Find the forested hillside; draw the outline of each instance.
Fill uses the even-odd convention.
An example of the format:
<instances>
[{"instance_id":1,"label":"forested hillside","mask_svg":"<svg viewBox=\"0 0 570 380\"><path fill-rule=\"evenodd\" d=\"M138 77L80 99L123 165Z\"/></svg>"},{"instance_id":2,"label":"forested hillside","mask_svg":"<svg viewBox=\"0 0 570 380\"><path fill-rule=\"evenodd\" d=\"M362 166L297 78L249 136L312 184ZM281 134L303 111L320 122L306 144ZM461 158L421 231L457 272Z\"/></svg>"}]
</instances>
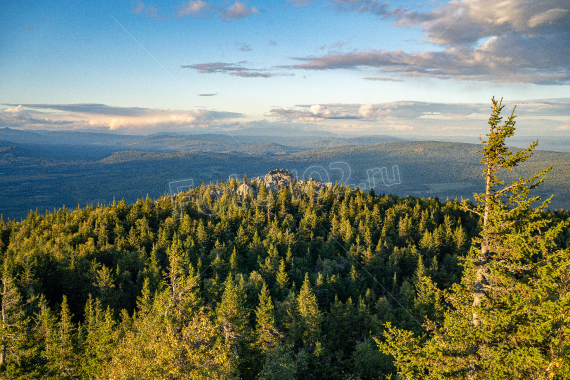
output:
<instances>
[{"instance_id":1,"label":"forested hillside","mask_svg":"<svg viewBox=\"0 0 570 380\"><path fill-rule=\"evenodd\" d=\"M232 180L192 189L175 197L147 198L129 206L123 201L73 210L63 209L43 215L33 211L21 222L1 220L3 346L1 354L3 378L125 378L158 379L187 378L372 379L395 372L391 359L380 352L372 338L382 335L384 323L420 333L425 316L438 321L445 306L423 279L429 278L442 290L459 281L462 270L460 263L482 226L477 217L462 210L459 201L378 195L344 187L294 181L270 191L260 179L246 182ZM543 213L548 220L568 219L567 212ZM570 241L570 236L566 230L560 240L565 248Z\"/></svg>"},{"instance_id":2,"label":"forested hillside","mask_svg":"<svg viewBox=\"0 0 570 380\"><path fill-rule=\"evenodd\" d=\"M296 173L297 178L308 180L312 174L314 179L342 183L368 191L372 187L379 193L389 193L401 196L411 195L422 198L470 198L485 185L480 175L482 168L477 151L481 144L423 141L395 141L385 136L369 136L360 138L304 137L237 136L238 142L227 135L206 135L180 136L160 135L112 140L112 135L80 133L44 134L0 129L0 159L0 211L6 218L19 220L26 217L29 210L52 211L63 206L72 207L101 203L106 205L115 197L131 203L147 195L157 199L166 191L171 192L170 183L183 180L191 181L195 184L214 182L220 178L239 177L244 173L260 176L277 167L285 167ZM512 181L520 176L527 177L539 169L553 165L553 169L548 181L536 191L545 199L554 194L549 209L570 209L570 153L537 151L525 165L510 173L505 173L505 180ZM39 139L46 135L44 143Z\"/></svg>"}]
</instances>

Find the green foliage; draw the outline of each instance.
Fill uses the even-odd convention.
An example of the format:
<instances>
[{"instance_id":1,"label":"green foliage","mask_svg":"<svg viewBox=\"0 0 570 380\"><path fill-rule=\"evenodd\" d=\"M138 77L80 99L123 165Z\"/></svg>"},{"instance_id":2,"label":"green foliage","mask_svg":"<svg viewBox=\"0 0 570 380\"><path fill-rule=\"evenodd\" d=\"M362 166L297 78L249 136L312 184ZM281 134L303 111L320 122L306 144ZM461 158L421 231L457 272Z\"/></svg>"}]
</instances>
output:
<instances>
[{"instance_id":1,"label":"green foliage","mask_svg":"<svg viewBox=\"0 0 570 380\"><path fill-rule=\"evenodd\" d=\"M148 197L128 205L126 201L43 214L32 212L21 222L0 220L4 292L1 300L10 317L4 320L5 365L0 366L1 378L170 379L174 378L207 379L255 378L264 379L373 379L393 375L402 364L373 348L371 339L393 329L404 341L425 341L416 319L445 323L452 294L467 302L463 312L471 313L470 293L455 290L470 284L456 285L464 270L459 263L466 258L467 271L475 265L469 242L482 232L480 217L463 209L457 200L424 199L365 192L339 186L320 190L297 181L279 190L261 187L244 178L257 192L240 197L233 192L242 182L234 180L196 187L175 197L165 196L153 201ZM541 339L557 328L565 337L565 298L554 296L566 291L566 259L559 247L568 247L570 232L555 225L570 216L567 212L538 210L533 223L525 224L527 213L513 214L504 221L521 220L504 228L524 232L521 238L506 240L519 261L514 274L488 264L489 273L504 273L500 281L514 285L519 276L529 280L508 297L526 313L539 303L544 306L525 328L538 330ZM542 340L533 347L547 347L561 359L566 352L565 341ZM498 334L514 333L518 340L528 335L504 328ZM531 270L525 268L539 256L546 259ZM564 367L564 359L551 366ZM489 306L494 298L486 294ZM398 346L403 353L409 346Z\"/></svg>"},{"instance_id":2,"label":"green foliage","mask_svg":"<svg viewBox=\"0 0 570 380\"><path fill-rule=\"evenodd\" d=\"M28 338L29 318L25 312L24 303L13 278L10 267L6 260L2 273L1 292L0 350L0 370L12 374L18 373L26 354L26 346Z\"/></svg>"},{"instance_id":3,"label":"green foliage","mask_svg":"<svg viewBox=\"0 0 570 380\"><path fill-rule=\"evenodd\" d=\"M569 287L568 283L570 252L560 238L569 225L569 220L553 220L543 211L549 201L534 209L531 205L540 198L528 196L530 190L542 183L544 174L551 169L538 171L528 179L521 178L506 187L499 177L503 170L512 170L530 157L538 142L533 143L529 148L512 153L506 146L506 139L514 134L514 113L500 126L502 104L493 99L493 111L489 120L490 131L480 151L485 168L486 192L474 195L478 203L474 209L465 202L463 206L481 217L482 230L465 260L462 281L447 290L429 297L444 298L447 307L443 315L437 310L427 313L424 334L415 334L387 323L383 341L377 340L382 351L393 356L400 376L409 379L570 379L569 343L570 319L566 311L570 309ZM425 285L421 283L418 294L425 294Z\"/></svg>"},{"instance_id":4,"label":"green foliage","mask_svg":"<svg viewBox=\"0 0 570 380\"><path fill-rule=\"evenodd\" d=\"M297 300L297 304L299 317L298 321L299 323L298 329L299 328L304 345L311 350L315 349L319 340L321 332L321 325L322 316L317 303L316 297L313 292L309 280L308 272L306 275Z\"/></svg>"},{"instance_id":5,"label":"green foliage","mask_svg":"<svg viewBox=\"0 0 570 380\"><path fill-rule=\"evenodd\" d=\"M257 378L260 380L294 380L297 378L298 366L293 352L289 347L282 345L276 345L267 352L263 368L260 372Z\"/></svg>"},{"instance_id":6,"label":"green foliage","mask_svg":"<svg viewBox=\"0 0 570 380\"><path fill-rule=\"evenodd\" d=\"M267 351L277 344L280 337L279 333L276 329L275 312L273 303L267 287L264 283L259 298L259 304L255 311L256 317L256 327L257 343L262 351Z\"/></svg>"}]
</instances>

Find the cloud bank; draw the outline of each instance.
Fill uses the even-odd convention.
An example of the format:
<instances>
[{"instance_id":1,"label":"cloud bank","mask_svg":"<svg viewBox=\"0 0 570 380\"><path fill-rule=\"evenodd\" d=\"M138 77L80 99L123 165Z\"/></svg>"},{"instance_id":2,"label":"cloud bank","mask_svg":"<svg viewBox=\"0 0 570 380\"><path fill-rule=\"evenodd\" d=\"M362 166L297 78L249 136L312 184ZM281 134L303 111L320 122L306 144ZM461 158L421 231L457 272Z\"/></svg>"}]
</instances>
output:
<instances>
[{"instance_id":1,"label":"cloud bank","mask_svg":"<svg viewBox=\"0 0 570 380\"><path fill-rule=\"evenodd\" d=\"M168 109L155 109L132 107L113 107L102 104L24 104L18 105L8 104L13 107L0 112L0 125L11 127L34 129L51 129L58 126L64 126L68 129L99 129L115 131L126 131L138 133L149 133L157 131L176 131L204 127L229 119L239 118L244 115L238 113L213 111L198 109L188 111Z\"/></svg>"},{"instance_id":2,"label":"cloud bank","mask_svg":"<svg viewBox=\"0 0 570 380\"><path fill-rule=\"evenodd\" d=\"M390 133L415 135L438 133L443 135L478 136L487 132L487 123L491 110L491 103L445 103L410 101L398 101L373 104L306 104L287 108L283 107L270 109L268 124L276 125L282 133L289 125L293 134L300 124L312 123L314 129L338 133L352 133L379 134ZM200 109L190 110L156 109L132 107L114 107L102 104L4 104L7 108L0 112L0 127L31 129L86 129L134 134L148 134L163 131L180 132L194 130L210 131L221 128L239 129L249 123L243 121L246 115L237 113L212 111ZM560 135L570 133L570 98L540 99L521 101L504 101L506 115L516 103L517 128L521 136L534 135L539 131Z\"/></svg>"},{"instance_id":3,"label":"cloud bank","mask_svg":"<svg viewBox=\"0 0 570 380\"><path fill-rule=\"evenodd\" d=\"M283 120L314 121L319 121L327 119L356 119L360 118L359 116L342 111L336 111L325 106L321 105L304 106L303 108L308 108L307 111L291 109L276 108L271 110L271 113L278 116Z\"/></svg>"},{"instance_id":4,"label":"cloud bank","mask_svg":"<svg viewBox=\"0 0 570 380\"><path fill-rule=\"evenodd\" d=\"M432 10L424 12L411 10L405 6L391 8L390 3L373 0L332 0L327 5L342 12L369 13L392 21L395 26L415 28L419 27L425 36L427 42L444 48L442 49L413 52L378 50L355 51L348 53L332 53L322 56L300 57L293 58L301 63L290 66L295 69L314 70L354 69L371 68L377 69L382 73L389 73L407 77L424 77L459 80L541 84L546 85L557 85L570 84L570 3L566 0L547 0L538 2L479 0L452 1L439 4Z\"/></svg>"},{"instance_id":5,"label":"cloud bank","mask_svg":"<svg viewBox=\"0 0 570 380\"><path fill-rule=\"evenodd\" d=\"M374 134L394 131L405 134L411 131L429 133L434 131L448 134L471 135L485 134L487 130L487 121L491 112L490 103L443 103L412 101L399 101L375 104L338 104L300 105L290 108L276 108L271 110L271 114L282 122L302 123L307 122L319 122L322 129L332 128L336 130L357 131ZM550 99L503 102L506 107L504 114L510 112L513 106L517 105L515 114L519 117L517 127L522 127L522 134L536 134L537 130L557 132L567 132L570 121L570 97L561 99ZM350 126L341 123L344 121L351 121Z\"/></svg>"}]
</instances>

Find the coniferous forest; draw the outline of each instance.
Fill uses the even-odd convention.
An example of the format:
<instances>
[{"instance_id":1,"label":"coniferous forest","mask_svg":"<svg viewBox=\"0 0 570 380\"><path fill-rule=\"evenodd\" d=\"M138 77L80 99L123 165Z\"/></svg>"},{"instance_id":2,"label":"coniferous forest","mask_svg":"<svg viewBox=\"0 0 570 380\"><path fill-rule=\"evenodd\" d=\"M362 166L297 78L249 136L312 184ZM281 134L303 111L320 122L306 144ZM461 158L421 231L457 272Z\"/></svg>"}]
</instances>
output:
<instances>
[{"instance_id":1,"label":"coniferous forest","mask_svg":"<svg viewBox=\"0 0 570 380\"><path fill-rule=\"evenodd\" d=\"M155 200L148 197L130 205L122 201L72 210L64 208L47 213L31 212L22 222L1 219L0 251L2 260L0 369L3 379L450 379L570 379L570 230L570 213L537 207L531 192L548 170L509 185L501 183L501 174L529 158L533 149L509 152L504 141L514 133L514 115L500 125L500 103L495 103L489 133L480 150L487 187L471 201L428 199L377 194L336 184L297 181L285 171L275 172L288 180L285 186L267 186L264 179L228 180L197 187L173 197L167 195Z\"/></svg>"}]
</instances>

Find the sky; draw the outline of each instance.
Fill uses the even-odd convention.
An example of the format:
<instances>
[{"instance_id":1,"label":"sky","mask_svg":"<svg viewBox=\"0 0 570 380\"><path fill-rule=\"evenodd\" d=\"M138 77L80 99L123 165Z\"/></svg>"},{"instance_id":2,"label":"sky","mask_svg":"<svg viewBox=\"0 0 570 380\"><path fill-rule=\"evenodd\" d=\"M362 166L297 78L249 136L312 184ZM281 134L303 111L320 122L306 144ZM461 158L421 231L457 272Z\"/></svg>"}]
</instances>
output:
<instances>
[{"instance_id":1,"label":"sky","mask_svg":"<svg viewBox=\"0 0 570 380\"><path fill-rule=\"evenodd\" d=\"M45 1L7 1L0 13L0 126L20 129L83 130L141 135L161 132L200 133L237 130L252 127L296 131L300 128L327 131L339 134L378 134L409 136L475 136L486 133L492 97L503 98L505 116L516 106L518 134L537 136L570 136L570 2L566 0L519 1L473 0L451 1L304 0L246 1L205 0L72 2L71 0Z\"/></svg>"}]
</instances>

